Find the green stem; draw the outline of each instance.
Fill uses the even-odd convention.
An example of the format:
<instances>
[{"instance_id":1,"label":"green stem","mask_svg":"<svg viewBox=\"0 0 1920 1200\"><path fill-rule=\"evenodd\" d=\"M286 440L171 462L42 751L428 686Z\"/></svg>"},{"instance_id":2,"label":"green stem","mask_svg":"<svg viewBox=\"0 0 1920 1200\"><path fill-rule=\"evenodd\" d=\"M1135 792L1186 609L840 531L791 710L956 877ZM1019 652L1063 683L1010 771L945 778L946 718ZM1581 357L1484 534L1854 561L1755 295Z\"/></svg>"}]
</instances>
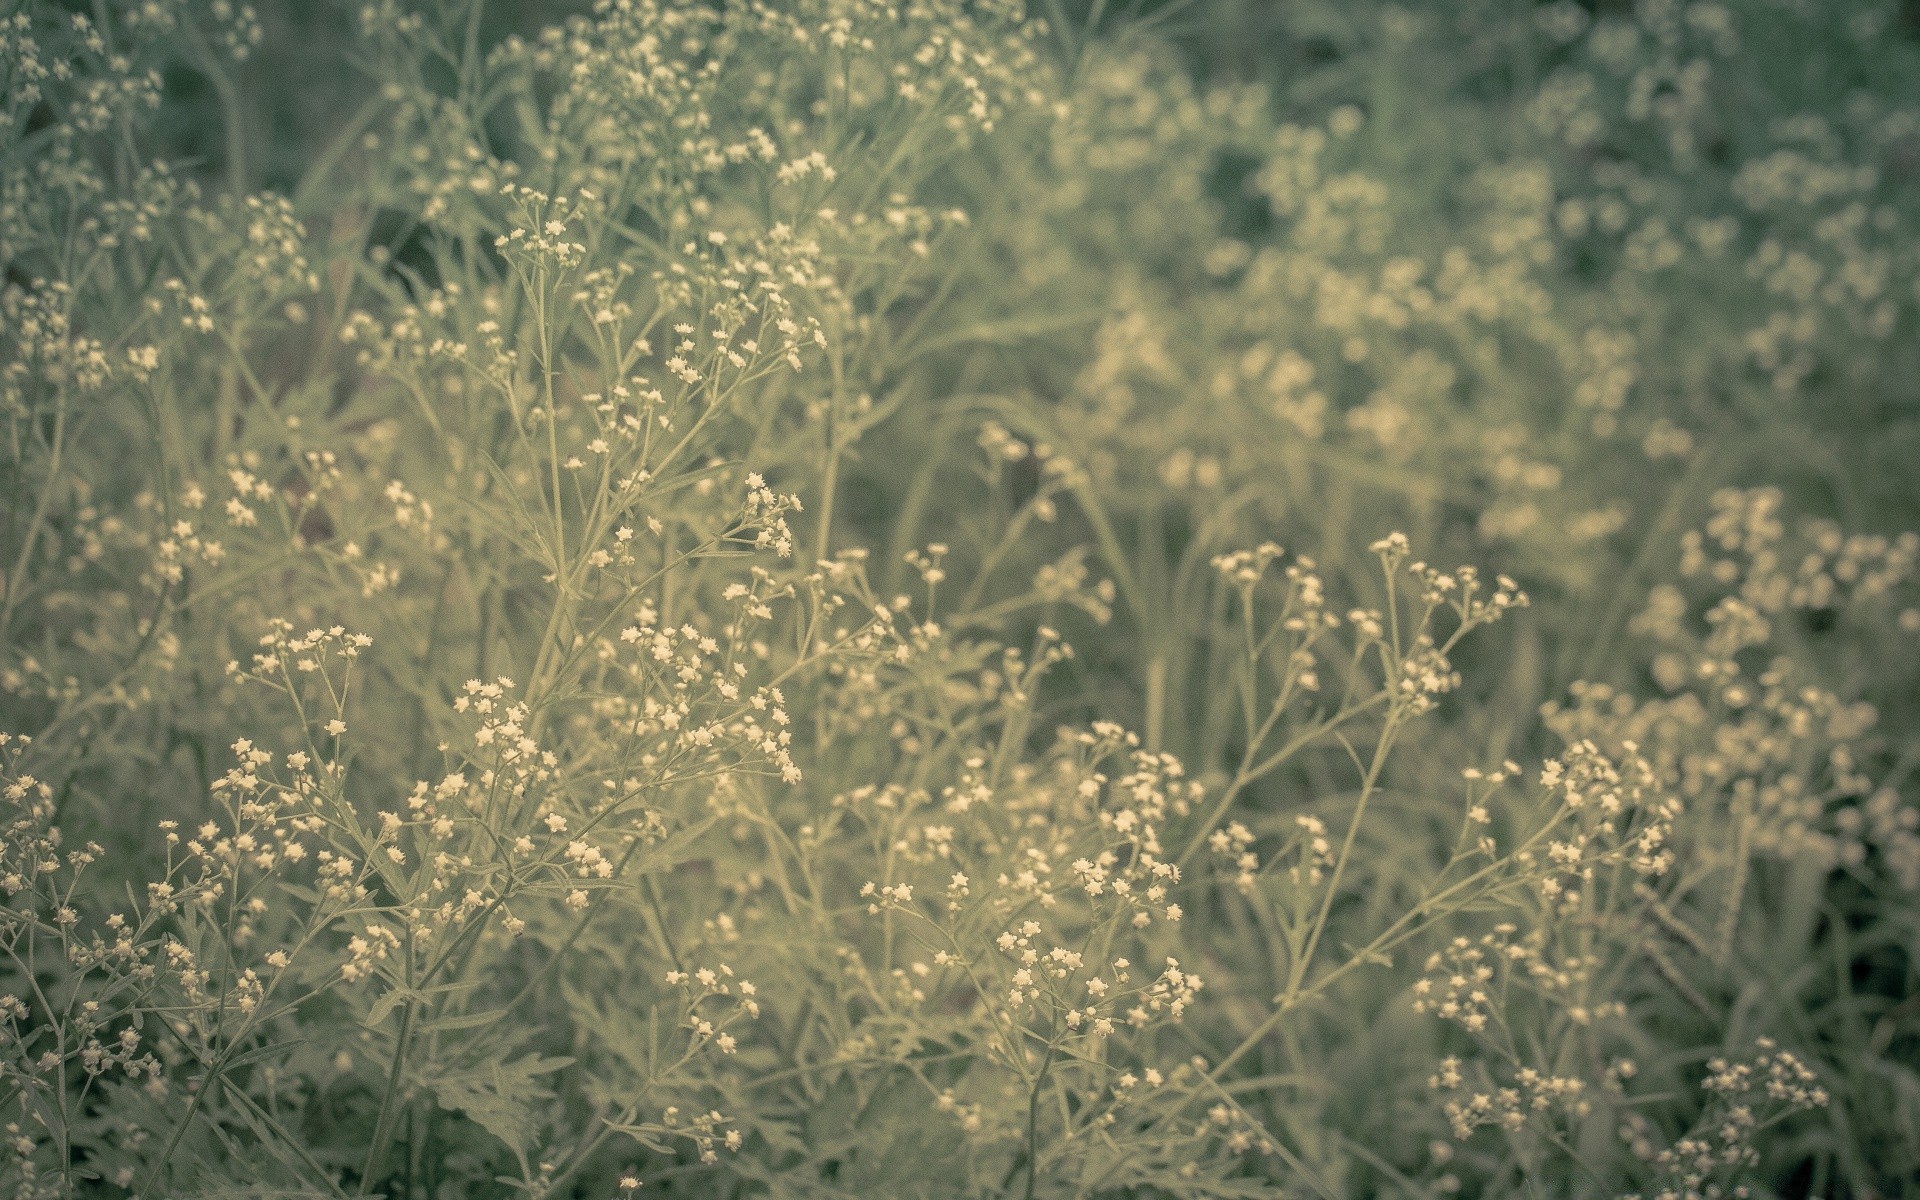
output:
<instances>
[{"instance_id":1,"label":"green stem","mask_svg":"<svg viewBox=\"0 0 1920 1200\"><path fill-rule=\"evenodd\" d=\"M392 1135L395 1107L416 1015L416 1004L410 1000L403 1004L401 1022L390 1067L388 1080L361 1174L357 1194L364 1196L370 1194L376 1172L385 1156L386 1147Z\"/></svg>"}]
</instances>

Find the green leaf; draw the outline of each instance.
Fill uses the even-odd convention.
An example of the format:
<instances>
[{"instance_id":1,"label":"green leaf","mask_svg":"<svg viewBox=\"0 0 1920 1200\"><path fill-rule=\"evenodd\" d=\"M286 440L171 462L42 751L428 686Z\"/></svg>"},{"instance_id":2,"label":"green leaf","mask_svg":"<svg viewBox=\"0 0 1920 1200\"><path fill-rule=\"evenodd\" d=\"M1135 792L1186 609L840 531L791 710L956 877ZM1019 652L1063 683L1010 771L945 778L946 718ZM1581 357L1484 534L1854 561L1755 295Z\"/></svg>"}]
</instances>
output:
<instances>
[{"instance_id":1,"label":"green leaf","mask_svg":"<svg viewBox=\"0 0 1920 1200\"><path fill-rule=\"evenodd\" d=\"M511 1061L481 1063L471 1068L438 1075L425 1080L425 1086L441 1107L466 1116L522 1157L531 1149L533 1132L543 1124L538 1111L554 1093L540 1082L540 1077L570 1066L574 1060L531 1054Z\"/></svg>"},{"instance_id":2,"label":"green leaf","mask_svg":"<svg viewBox=\"0 0 1920 1200\"><path fill-rule=\"evenodd\" d=\"M401 1004L411 1002L423 1002L427 999L423 993L401 986L395 986L374 1001L363 1023L370 1028L376 1028L384 1023L387 1019Z\"/></svg>"},{"instance_id":3,"label":"green leaf","mask_svg":"<svg viewBox=\"0 0 1920 1200\"><path fill-rule=\"evenodd\" d=\"M476 1029L492 1024L505 1016L508 1010L504 1009L495 1009L476 1013L452 1015L421 1023L420 1030L431 1033Z\"/></svg>"}]
</instances>

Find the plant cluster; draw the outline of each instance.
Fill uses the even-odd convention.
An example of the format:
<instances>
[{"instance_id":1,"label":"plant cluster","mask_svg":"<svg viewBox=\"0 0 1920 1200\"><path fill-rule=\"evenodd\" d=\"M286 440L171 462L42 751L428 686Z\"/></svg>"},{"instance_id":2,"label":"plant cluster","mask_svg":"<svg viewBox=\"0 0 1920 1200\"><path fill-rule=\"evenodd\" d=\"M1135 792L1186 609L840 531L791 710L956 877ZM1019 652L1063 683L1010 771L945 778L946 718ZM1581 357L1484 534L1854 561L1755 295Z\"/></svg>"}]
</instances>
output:
<instances>
[{"instance_id":1,"label":"plant cluster","mask_svg":"<svg viewBox=\"0 0 1920 1200\"><path fill-rule=\"evenodd\" d=\"M1689 2L1198 7L1186 20L1012 0L610 0L510 33L480 0L369 0L317 47L366 80L323 141L260 153L253 109L301 12L218 0L0 1L0 1189L14 1196L1060 1197L1893 1195L1920 1167L1920 807L1917 803L1920 509L1903 485L1920 306L1920 106L1920 47L1899 6ZM1266 78L1209 41L1220 27L1257 29L1292 75Z\"/></svg>"}]
</instances>

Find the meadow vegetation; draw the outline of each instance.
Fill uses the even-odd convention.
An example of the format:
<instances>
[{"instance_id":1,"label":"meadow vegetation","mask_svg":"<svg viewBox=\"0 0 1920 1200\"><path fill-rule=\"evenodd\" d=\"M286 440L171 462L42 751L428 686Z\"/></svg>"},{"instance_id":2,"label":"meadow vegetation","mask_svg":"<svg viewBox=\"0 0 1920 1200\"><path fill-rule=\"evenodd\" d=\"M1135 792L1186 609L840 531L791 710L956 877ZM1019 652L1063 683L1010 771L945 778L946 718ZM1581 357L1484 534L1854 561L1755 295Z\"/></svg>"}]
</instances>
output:
<instances>
[{"instance_id":1,"label":"meadow vegetation","mask_svg":"<svg viewBox=\"0 0 1920 1200\"><path fill-rule=\"evenodd\" d=\"M1661 1197L1912 1195L1920 1157L1920 536L1920 10L1892 0L1660 0L1121 4L956 0L604 0L584 5L0 0L0 1192L32 1197Z\"/></svg>"}]
</instances>

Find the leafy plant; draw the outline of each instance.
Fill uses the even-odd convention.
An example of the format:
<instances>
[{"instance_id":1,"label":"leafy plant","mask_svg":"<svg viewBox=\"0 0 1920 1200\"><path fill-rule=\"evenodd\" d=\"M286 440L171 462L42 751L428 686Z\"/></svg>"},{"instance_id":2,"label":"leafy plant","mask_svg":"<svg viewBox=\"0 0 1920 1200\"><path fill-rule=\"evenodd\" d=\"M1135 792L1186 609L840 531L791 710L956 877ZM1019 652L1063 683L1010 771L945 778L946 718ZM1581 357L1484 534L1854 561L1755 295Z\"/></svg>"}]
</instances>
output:
<instances>
[{"instance_id":1,"label":"leafy plant","mask_svg":"<svg viewBox=\"0 0 1920 1200\"><path fill-rule=\"evenodd\" d=\"M1920 265L1910 248L1913 50L1892 5L1820 12L1753 4L1331 6L1023 7L1011 0L602 0L586 13L379 0L349 11L188 0L81 7L24 0L0 8L0 482L0 1176L16 1195L797 1196L1893 1195L1920 1162L1912 892L1920 884L1914 507L1899 475ZM305 44L359 81L329 119L256 107L321 94L288 49ZM1257 26L1283 76L1216 41Z\"/></svg>"}]
</instances>

